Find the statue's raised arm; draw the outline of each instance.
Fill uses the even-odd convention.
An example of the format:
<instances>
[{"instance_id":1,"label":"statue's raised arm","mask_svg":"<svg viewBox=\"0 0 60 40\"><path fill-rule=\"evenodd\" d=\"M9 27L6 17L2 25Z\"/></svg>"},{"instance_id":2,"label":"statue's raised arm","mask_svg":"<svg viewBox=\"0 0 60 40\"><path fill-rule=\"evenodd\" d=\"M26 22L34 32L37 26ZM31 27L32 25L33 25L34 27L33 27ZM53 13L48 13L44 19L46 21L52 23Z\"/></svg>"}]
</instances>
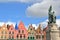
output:
<instances>
[{"instance_id":1,"label":"statue's raised arm","mask_svg":"<svg viewBox=\"0 0 60 40\"><path fill-rule=\"evenodd\" d=\"M52 4L49 9L49 12L53 11L52 10Z\"/></svg>"}]
</instances>

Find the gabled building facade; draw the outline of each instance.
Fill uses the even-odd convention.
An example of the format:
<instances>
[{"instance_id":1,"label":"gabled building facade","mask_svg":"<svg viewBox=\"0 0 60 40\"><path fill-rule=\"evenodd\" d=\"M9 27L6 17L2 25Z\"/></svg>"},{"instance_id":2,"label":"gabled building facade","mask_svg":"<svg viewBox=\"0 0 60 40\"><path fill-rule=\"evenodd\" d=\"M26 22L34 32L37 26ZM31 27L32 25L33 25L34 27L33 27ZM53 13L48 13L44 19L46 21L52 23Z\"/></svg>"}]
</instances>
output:
<instances>
[{"instance_id":1,"label":"gabled building facade","mask_svg":"<svg viewBox=\"0 0 60 40\"><path fill-rule=\"evenodd\" d=\"M28 40L35 40L35 28L31 25L33 24L29 25L28 32Z\"/></svg>"},{"instance_id":2,"label":"gabled building facade","mask_svg":"<svg viewBox=\"0 0 60 40\"><path fill-rule=\"evenodd\" d=\"M15 30L13 24L11 24L9 28L9 39L14 39L14 32Z\"/></svg>"},{"instance_id":3,"label":"gabled building facade","mask_svg":"<svg viewBox=\"0 0 60 40\"><path fill-rule=\"evenodd\" d=\"M8 39L9 37L9 33L7 32L9 32L7 28L6 24L3 24L1 28L0 29L0 39L4 40L2 39Z\"/></svg>"},{"instance_id":4,"label":"gabled building facade","mask_svg":"<svg viewBox=\"0 0 60 40\"><path fill-rule=\"evenodd\" d=\"M26 40L28 36L28 34L27 30L24 25L22 21L21 20L18 26L18 31L17 38L20 39Z\"/></svg>"},{"instance_id":5,"label":"gabled building facade","mask_svg":"<svg viewBox=\"0 0 60 40\"><path fill-rule=\"evenodd\" d=\"M39 24L38 28L36 30L36 40L44 40L44 36L43 31L41 28L41 24Z\"/></svg>"}]
</instances>

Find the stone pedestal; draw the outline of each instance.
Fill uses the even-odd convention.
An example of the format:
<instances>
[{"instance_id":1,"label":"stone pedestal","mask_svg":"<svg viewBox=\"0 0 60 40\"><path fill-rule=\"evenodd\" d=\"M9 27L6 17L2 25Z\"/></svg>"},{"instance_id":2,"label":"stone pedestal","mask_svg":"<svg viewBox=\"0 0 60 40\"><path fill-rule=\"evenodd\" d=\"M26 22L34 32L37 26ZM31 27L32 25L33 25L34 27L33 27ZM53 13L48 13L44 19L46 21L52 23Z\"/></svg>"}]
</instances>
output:
<instances>
[{"instance_id":1,"label":"stone pedestal","mask_svg":"<svg viewBox=\"0 0 60 40\"><path fill-rule=\"evenodd\" d=\"M56 24L52 23L48 25L48 30L46 32L46 40L60 40L59 37L59 30Z\"/></svg>"}]
</instances>

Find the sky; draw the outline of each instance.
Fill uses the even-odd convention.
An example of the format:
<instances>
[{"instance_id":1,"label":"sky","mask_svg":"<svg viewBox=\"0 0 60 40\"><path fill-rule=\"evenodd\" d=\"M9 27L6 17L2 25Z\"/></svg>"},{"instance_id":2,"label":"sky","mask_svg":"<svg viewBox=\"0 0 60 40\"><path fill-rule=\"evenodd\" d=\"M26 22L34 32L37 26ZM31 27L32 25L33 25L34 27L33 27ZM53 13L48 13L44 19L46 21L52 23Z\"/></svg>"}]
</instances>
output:
<instances>
[{"instance_id":1,"label":"sky","mask_svg":"<svg viewBox=\"0 0 60 40\"><path fill-rule=\"evenodd\" d=\"M12 24L16 23L15 24L17 23L18 24L21 20L26 26L30 24L35 24L44 23L44 20L45 22L48 18L48 10L50 5L52 5L53 9L53 12L54 10L58 20L59 18L60 20L60 11L59 13L60 7L60 0L0 0L0 24L4 22L9 23L14 23Z\"/></svg>"}]
</instances>

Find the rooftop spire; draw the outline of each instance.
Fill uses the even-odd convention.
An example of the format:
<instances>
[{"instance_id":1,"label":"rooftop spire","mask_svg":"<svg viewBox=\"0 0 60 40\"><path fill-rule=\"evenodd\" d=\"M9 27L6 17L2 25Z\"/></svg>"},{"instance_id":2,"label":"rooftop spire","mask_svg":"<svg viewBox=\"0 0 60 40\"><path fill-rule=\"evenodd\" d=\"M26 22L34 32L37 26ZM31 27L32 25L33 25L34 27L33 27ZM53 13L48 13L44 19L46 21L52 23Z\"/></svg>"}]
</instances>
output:
<instances>
[{"instance_id":1,"label":"rooftop spire","mask_svg":"<svg viewBox=\"0 0 60 40\"><path fill-rule=\"evenodd\" d=\"M16 22L15 28L17 31L18 27L17 24Z\"/></svg>"}]
</instances>

